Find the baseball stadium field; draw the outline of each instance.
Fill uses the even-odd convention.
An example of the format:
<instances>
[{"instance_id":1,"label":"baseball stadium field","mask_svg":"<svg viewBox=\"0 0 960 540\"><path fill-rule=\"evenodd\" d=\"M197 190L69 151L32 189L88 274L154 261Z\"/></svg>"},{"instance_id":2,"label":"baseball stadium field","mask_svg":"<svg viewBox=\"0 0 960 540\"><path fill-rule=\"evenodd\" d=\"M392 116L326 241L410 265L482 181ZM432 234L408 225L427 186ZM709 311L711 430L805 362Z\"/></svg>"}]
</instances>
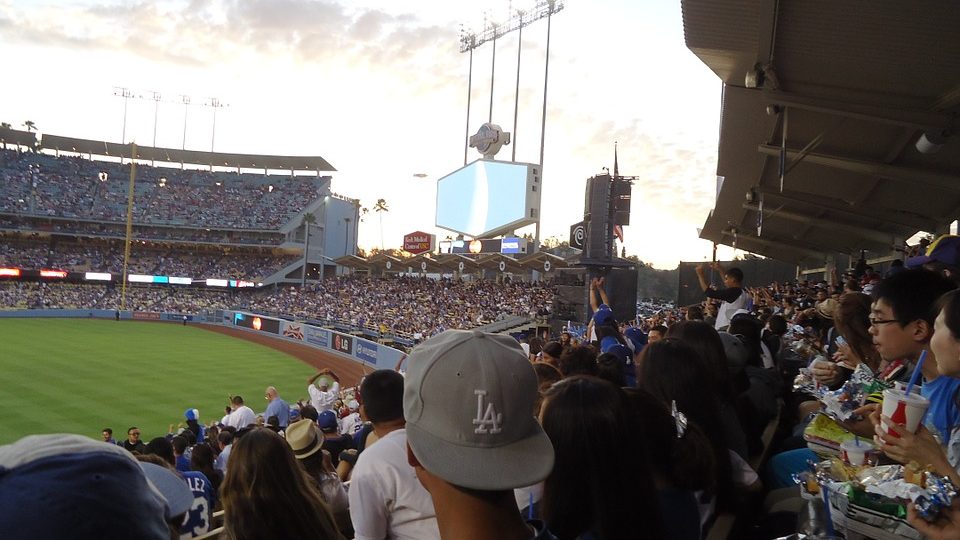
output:
<instances>
[{"instance_id":1,"label":"baseball stadium field","mask_svg":"<svg viewBox=\"0 0 960 540\"><path fill-rule=\"evenodd\" d=\"M182 422L186 408L199 408L203 424L221 418L229 395L240 394L256 413L265 409L264 387L276 385L281 397L292 403L306 394L306 379L315 371L313 367L278 349L190 325L85 319L0 319L0 444L9 443L29 434L67 432L99 438L102 428L111 427L117 440L125 439L128 426L141 427L143 441L166 434L170 424Z\"/></svg>"}]
</instances>

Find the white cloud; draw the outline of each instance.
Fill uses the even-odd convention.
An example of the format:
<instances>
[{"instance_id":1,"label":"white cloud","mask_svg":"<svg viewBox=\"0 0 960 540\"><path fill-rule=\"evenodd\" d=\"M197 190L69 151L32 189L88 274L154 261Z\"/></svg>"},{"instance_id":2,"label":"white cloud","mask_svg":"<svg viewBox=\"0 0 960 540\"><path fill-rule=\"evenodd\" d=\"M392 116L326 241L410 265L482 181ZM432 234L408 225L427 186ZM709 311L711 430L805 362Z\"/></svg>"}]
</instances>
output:
<instances>
[{"instance_id":1,"label":"white cloud","mask_svg":"<svg viewBox=\"0 0 960 540\"><path fill-rule=\"evenodd\" d=\"M0 0L0 38L7 46L8 70L31 84L13 84L0 107L0 119L18 124L27 115L50 133L118 140L122 121L122 103L109 95L111 85L161 91L174 102L160 105L158 145L181 146L184 107L178 105L176 95L216 96L232 105L217 113L217 149L245 152L322 155L341 171L335 177L335 189L368 203L385 196L393 209L384 218L386 242L398 245L401 234L432 224L432 181L462 165L468 55L459 53L458 23L478 20L482 10L466 0L426 1L400 6L389 0L343 2L299 0L203 0L148 2L79 3L65 6ZM582 218L584 181L613 163L613 141L619 141L621 174L637 175L632 225L627 229L627 250L660 266L672 266L681 258L700 260L705 248L694 236L712 204L720 94L717 79L683 45L679 7L672 1L633 3L571 1L552 23L549 96L545 156L543 236L566 236L569 225ZM539 157L546 21L524 29L516 159L537 162ZM516 33L498 40L493 120L512 131L516 67ZM488 118L491 48L489 43L475 53L470 132ZM206 150L210 145L211 109L191 106L186 146ZM143 142L152 136L153 102L130 101L127 133ZM371 219L361 227L360 244L379 245L379 221ZM431 174L429 179L415 180L412 173ZM510 146L499 157L509 158Z\"/></svg>"}]
</instances>

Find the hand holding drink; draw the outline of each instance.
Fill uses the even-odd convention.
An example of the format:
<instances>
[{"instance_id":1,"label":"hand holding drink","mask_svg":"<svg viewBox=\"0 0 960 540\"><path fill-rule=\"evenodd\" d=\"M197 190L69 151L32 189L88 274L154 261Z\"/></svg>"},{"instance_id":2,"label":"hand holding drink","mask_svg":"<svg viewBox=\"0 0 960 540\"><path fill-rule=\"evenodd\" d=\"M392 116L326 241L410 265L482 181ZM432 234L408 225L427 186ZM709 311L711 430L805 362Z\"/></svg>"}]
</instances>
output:
<instances>
[{"instance_id":1,"label":"hand holding drink","mask_svg":"<svg viewBox=\"0 0 960 540\"><path fill-rule=\"evenodd\" d=\"M907 394L904 390L894 389L884 390L882 407L881 427L884 432L893 437L900 437L897 433L889 428L886 421L882 417L886 417L896 424L904 425L908 432L915 433L924 417L929 406L929 400L921 395L914 393Z\"/></svg>"},{"instance_id":2,"label":"hand holding drink","mask_svg":"<svg viewBox=\"0 0 960 540\"><path fill-rule=\"evenodd\" d=\"M910 380L905 390L902 391L896 388L884 390L883 395L882 416L890 419L893 423L904 425L909 433L915 433L929 406L929 400L923 396L913 393L914 388L919 381L921 370L927 354L925 349L920 355ZM881 418L881 426L883 431L894 437L900 437L897 433L889 428L886 421Z\"/></svg>"}]
</instances>

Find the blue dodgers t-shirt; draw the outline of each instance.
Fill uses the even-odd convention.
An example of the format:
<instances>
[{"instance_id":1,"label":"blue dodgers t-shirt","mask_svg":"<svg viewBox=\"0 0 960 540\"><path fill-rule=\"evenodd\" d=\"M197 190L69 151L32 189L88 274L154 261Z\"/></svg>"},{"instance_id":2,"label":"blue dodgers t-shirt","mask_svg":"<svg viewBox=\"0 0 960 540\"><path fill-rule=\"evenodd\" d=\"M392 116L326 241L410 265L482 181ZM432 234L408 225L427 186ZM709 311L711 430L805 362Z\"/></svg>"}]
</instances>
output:
<instances>
[{"instance_id":1,"label":"blue dodgers t-shirt","mask_svg":"<svg viewBox=\"0 0 960 540\"><path fill-rule=\"evenodd\" d=\"M180 472L194 496L194 501L180 530L180 539L187 539L204 534L211 529L211 517L213 513L213 507L216 503L216 494L213 490L213 486L209 479L201 471Z\"/></svg>"},{"instance_id":2,"label":"blue dodgers t-shirt","mask_svg":"<svg viewBox=\"0 0 960 540\"><path fill-rule=\"evenodd\" d=\"M956 400L957 391L960 386L960 379L944 376L940 376L931 381L924 382L921 388L921 394L928 399L930 403L924 423L928 430L937 435L942 445L946 445L954 428L960 425L960 409L957 405Z\"/></svg>"}]
</instances>

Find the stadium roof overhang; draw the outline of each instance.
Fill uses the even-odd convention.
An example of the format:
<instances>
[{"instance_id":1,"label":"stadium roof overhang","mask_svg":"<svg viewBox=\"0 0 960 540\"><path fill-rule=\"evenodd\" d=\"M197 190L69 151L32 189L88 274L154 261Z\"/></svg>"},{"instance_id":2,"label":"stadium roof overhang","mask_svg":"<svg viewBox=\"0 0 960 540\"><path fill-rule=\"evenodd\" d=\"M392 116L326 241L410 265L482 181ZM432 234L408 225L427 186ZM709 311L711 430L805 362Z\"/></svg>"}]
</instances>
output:
<instances>
[{"instance_id":1,"label":"stadium roof overhang","mask_svg":"<svg viewBox=\"0 0 960 540\"><path fill-rule=\"evenodd\" d=\"M700 237L774 258L804 264L821 265L827 255L838 253L856 254L862 249L884 256L919 231L944 232L960 214L960 124L960 11L948 3L926 3L911 10L896 2L862 2L854 4L824 0L784 2L682 0L686 45L723 80L716 205L703 226ZM921 153L916 147L921 135L942 145L936 153ZM745 76L758 73L765 80L748 89ZM785 173L781 185L781 146Z\"/></svg>"},{"instance_id":2,"label":"stadium roof overhang","mask_svg":"<svg viewBox=\"0 0 960 540\"><path fill-rule=\"evenodd\" d=\"M501 262L504 262L504 271L515 273L520 273L527 269L518 260L499 253L487 255L481 255L477 260L477 266L483 269L499 271Z\"/></svg>"},{"instance_id":3,"label":"stadium roof overhang","mask_svg":"<svg viewBox=\"0 0 960 540\"><path fill-rule=\"evenodd\" d=\"M463 272L468 273L476 272L480 268L475 259L461 254L440 254L436 259L439 264L446 269L446 273L460 272L460 263L463 262Z\"/></svg>"},{"instance_id":4,"label":"stadium roof overhang","mask_svg":"<svg viewBox=\"0 0 960 540\"><path fill-rule=\"evenodd\" d=\"M369 262L364 258L354 255L346 255L333 260L335 264L353 269L361 269L366 270L369 266Z\"/></svg>"},{"instance_id":5,"label":"stadium roof overhang","mask_svg":"<svg viewBox=\"0 0 960 540\"><path fill-rule=\"evenodd\" d=\"M403 267L415 273L421 272L432 273L442 273L451 271L436 260L428 253L423 253L402 261Z\"/></svg>"},{"instance_id":6,"label":"stadium roof overhang","mask_svg":"<svg viewBox=\"0 0 960 540\"><path fill-rule=\"evenodd\" d=\"M33 132L27 131L23 131L0 127L0 143L30 147L31 148L35 147L37 142L36 136Z\"/></svg>"},{"instance_id":7,"label":"stadium roof overhang","mask_svg":"<svg viewBox=\"0 0 960 540\"><path fill-rule=\"evenodd\" d=\"M209 166L248 169L330 172L336 172L335 168L320 156L281 156L210 152L141 146L136 146L137 155L135 159L176 163L186 163ZM41 140L41 146L45 149L132 159L132 145L44 134Z\"/></svg>"},{"instance_id":8,"label":"stadium roof overhang","mask_svg":"<svg viewBox=\"0 0 960 540\"><path fill-rule=\"evenodd\" d=\"M360 268L369 268L371 271L376 270L379 274L385 271L400 272L407 270L404 260L381 252L369 257L365 259L365 266L360 266Z\"/></svg>"},{"instance_id":9,"label":"stadium roof overhang","mask_svg":"<svg viewBox=\"0 0 960 540\"><path fill-rule=\"evenodd\" d=\"M539 272L547 272L569 267L573 265L563 258L543 251L530 254L519 261L519 264L526 269L531 270L535 270Z\"/></svg>"}]
</instances>

